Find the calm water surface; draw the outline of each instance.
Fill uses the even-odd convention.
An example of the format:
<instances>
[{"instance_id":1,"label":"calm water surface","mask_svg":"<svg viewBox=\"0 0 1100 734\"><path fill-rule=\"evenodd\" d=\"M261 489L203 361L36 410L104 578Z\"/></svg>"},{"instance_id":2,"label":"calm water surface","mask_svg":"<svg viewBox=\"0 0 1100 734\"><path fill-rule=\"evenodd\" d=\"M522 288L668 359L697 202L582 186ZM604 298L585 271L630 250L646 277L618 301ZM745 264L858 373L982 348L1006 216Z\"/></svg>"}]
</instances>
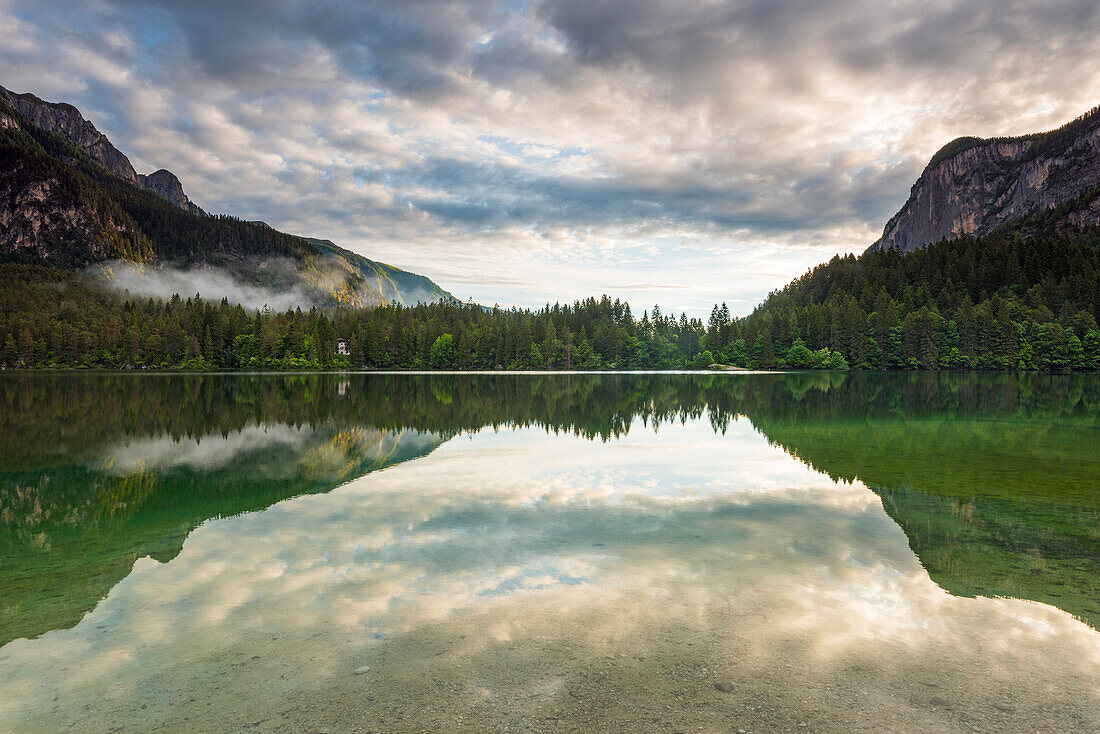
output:
<instances>
[{"instance_id":1,"label":"calm water surface","mask_svg":"<svg viewBox=\"0 0 1100 734\"><path fill-rule=\"evenodd\" d=\"M2 375L0 383L0 731L511 732L1100 731L1100 376L854 374L189 376Z\"/></svg>"}]
</instances>

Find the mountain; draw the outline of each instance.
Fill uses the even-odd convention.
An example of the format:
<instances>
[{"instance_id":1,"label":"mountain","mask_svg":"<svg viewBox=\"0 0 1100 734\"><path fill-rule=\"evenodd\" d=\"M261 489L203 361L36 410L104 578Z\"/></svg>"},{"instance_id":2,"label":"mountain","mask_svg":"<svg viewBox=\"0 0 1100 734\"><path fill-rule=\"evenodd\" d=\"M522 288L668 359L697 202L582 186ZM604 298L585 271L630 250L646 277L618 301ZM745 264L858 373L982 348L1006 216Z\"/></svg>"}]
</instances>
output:
<instances>
[{"instance_id":1,"label":"mountain","mask_svg":"<svg viewBox=\"0 0 1100 734\"><path fill-rule=\"evenodd\" d=\"M132 184L151 191L186 211L202 213L201 209L189 201L177 177L169 171L162 169L148 175L137 174L126 155L121 152L89 121L83 118L78 109L68 103L49 103L30 93L16 94L0 86L0 101L20 114L27 121L41 129L59 136L77 146L117 176Z\"/></svg>"},{"instance_id":2,"label":"mountain","mask_svg":"<svg viewBox=\"0 0 1100 734\"><path fill-rule=\"evenodd\" d=\"M137 181L141 187L154 193L180 208L195 214L204 214L203 210L189 200L183 190L182 184L173 173L165 169L160 169L149 175L138 174Z\"/></svg>"},{"instance_id":3,"label":"mountain","mask_svg":"<svg viewBox=\"0 0 1100 734\"><path fill-rule=\"evenodd\" d=\"M209 216L188 198L178 178L167 169L139 175L126 157L71 104L45 102L32 94L15 94L0 86L0 259L83 271L90 270L110 278L126 272L128 289L153 294L157 289L142 287L143 278L176 287L186 294L200 275L209 284L211 275L225 276L219 282L234 283L277 295L300 294L298 306L368 306L387 302L408 305L454 298L429 279L358 255L329 242L285 234L266 225L226 216Z\"/></svg>"},{"instance_id":4,"label":"mountain","mask_svg":"<svg viewBox=\"0 0 1100 734\"><path fill-rule=\"evenodd\" d=\"M987 235L945 240L908 252L891 249L835 257L771 294L730 336L743 338L744 345L769 344L775 356L789 355L797 341L812 349L826 347L840 352L852 366L876 369L1034 369L1055 371L1100 369L1100 226L1056 233L1047 232L1044 218L1036 215L1006 225Z\"/></svg>"},{"instance_id":5,"label":"mountain","mask_svg":"<svg viewBox=\"0 0 1100 734\"><path fill-rule=\"evenodd\" d=\"M755 367L804 367L815 362L814 353L838 352L850 366L866 369L1100 370L1100 110L1099 106L1056 130L1013 138L961 138L948 144L931 159L901 210L886 224L883 236L861 255L837 256L772 293L747 318L722 326L721 320L709 329L706 342L717 360Z\"/></svg>"},{"instance_id":6,"label":"mountain","mask_svg":"<svg viewBox=\"0 0 1100 734\"><path fill-rule=\"evenodd\" d=\"M359 280L359 293L369 291L376 302L397 302L406 304L425 303L454 298L427 277L407 272L389 265L371 260L361 255L344 249L329 240L303 237L305 241Z\"/></svg>"},{"instance_id":7,"label":"mountain","mask_svg":"<svg viewBox=\"0 0 1100 734\"><path fill-rule=\"evenodd\" d=\"M974 137L957 138L935 154L916 182L906 203L887 223L882 236L868 251L896 249L907 253L943 239L986 234L1007 223L1053 210L1057 215L1051 223L1056 229L1073 228L1100 224L1100 106L1055 130L1015 137L985 139Z\"/></svg>"}]
</instances>

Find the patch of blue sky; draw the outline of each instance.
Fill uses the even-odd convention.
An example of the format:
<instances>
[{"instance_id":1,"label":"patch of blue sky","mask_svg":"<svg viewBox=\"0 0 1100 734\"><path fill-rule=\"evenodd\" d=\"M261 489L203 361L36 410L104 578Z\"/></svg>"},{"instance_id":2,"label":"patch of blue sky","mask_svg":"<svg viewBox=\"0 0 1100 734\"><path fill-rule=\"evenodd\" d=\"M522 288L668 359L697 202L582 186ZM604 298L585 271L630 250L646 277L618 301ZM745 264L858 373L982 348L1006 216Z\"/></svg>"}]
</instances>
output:
<instances>
[{"instance_id":1,"label":"patch of blue sky","mask_svg":"<svg viewBox=\"0 0 1100 734\"><path fill-rule=\"evenodd\" d=\"M504 153L522 160L526 164L537 166L546 164L552 161L556 162L574 157L587 155L591 152L587 148L575 146L560 148L533 141L521 141L497 135L486 134L476 136L479 141L493 146Z\"/></svg>"}]
</instances>

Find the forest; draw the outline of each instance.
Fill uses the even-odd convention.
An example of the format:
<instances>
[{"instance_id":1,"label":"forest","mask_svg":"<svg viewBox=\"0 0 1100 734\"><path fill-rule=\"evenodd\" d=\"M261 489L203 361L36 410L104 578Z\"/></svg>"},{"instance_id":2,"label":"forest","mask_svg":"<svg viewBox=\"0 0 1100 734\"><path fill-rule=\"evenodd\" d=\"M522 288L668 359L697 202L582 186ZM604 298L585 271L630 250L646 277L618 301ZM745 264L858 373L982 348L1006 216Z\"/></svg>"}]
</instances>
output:
<instances>
[{"instance_id":1,"label":"forest","mask_svg":"<svg viewBox=\"0 0 1100 734\"><path fill-rule=\"evenodd\" d=\"M73 368L231 370L400 369L660 369L705 368L716 363L754 369L873 369L1094 370L1100 367L1100 231L1036 235L1017 228L978 238L963 238L904 254L891 251L833 258L770 296L746 318L734 318L725 304L715 305L706 322L654 306L637 315L629 304L606 296L533 309L509 309L451 302L418 305L274 311L246 309L233 303L178 295L166 301L118 296L85 275L27 263L0 263L0 363L6 368Z\"/></svg>"}]
</instances>

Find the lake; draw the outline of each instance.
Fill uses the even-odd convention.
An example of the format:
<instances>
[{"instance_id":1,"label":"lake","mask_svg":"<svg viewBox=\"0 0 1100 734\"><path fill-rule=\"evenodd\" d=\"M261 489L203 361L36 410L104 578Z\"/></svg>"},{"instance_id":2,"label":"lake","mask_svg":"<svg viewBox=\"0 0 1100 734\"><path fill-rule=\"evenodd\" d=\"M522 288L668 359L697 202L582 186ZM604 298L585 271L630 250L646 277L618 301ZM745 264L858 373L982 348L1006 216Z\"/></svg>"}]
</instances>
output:
<instances>
[{"instance_id":1,"label":"lake","mask_svg":"<svg viewBox=\"0 0 1100 734\"><path fill-rule=\"evenodd\" d=\"M1100 731L1100 375L885 374L112 375L0 374L0 731L507 732Z\"/></svg>"}]
</instances>

